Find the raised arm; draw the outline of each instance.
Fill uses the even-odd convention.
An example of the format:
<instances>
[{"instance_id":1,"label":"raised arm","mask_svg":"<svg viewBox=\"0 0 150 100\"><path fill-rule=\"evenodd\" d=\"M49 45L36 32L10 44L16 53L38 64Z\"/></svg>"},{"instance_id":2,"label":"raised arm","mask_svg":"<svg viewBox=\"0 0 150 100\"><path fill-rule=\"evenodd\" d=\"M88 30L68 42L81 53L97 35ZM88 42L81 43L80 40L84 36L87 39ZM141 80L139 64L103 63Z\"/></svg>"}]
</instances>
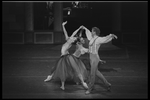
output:
<instances>
[{"instance_id":1,"label":"raised arm","mask_svg":"<svg viewBox=\"0 0 150 100\"><path fill-rule=\"evenodd\" d=\"M117 36L113 34L110 34L104 37L99 38L98 42L102 44L103 43L107 43L111 41L112 39L116 38L117 40Z\"/></svg>"},{"instance_id":2,"label":"raised arm","mask_svg":"<svg viewBox=\"0 0 150 100\"><path fill-rule=\"evenodd\" d=\"M68 36L68 34L65 28L65 25L67 22L68 21L64 22L63 21L62 26L65 37L66 41L69 37Z\"/></svg>"},{"instance_id":3,"label":"raised arm","mask_svg":"<svg viewBox=\"0 0 150 100\"><path fill-rule=\"evenodd\" d=\"M84 26L82 27L85 29L85 33L88 40L91 40L92 36L92 34L89 29L88 29Z\"/></svg>"},{"instance_id":4,"label":"raised arm","mask_svg":"<svg viewBox=\"0 0 150 100\"><path fill-rule=\"evenodd\" d=\"M74 37L78 31L83 27L81 26L76 30L75 30L71 36L72 37Z\"/></svg>"}]
</instances>

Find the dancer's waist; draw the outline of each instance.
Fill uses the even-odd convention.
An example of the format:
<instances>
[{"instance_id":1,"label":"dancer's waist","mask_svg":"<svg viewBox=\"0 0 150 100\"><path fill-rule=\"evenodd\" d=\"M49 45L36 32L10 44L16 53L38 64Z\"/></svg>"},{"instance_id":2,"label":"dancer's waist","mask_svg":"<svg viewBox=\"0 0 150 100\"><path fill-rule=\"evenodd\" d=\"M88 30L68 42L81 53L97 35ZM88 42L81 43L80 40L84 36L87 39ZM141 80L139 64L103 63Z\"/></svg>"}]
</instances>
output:
<instances>
[{"instance_id":1,"label":"dancer's waist","mask_svg":"<svg viewBox=\"0 0 150 100\"><path fill-rule=\"evenodd\" d=\"M66 52L61 53L61 56L68 55L70 53L68 51Z\"/></svg>"},{"instance_id":2,"label":"dancer's waist","mask_svg":"<svg viewBox=\"0 0 150 100\"><path fill-rule=\"evenodd\" d=\"M89 53L96 54L98 54L96 48L89 47Z\"/></svg>"},{"instance_id":3,"label":"dancer's waist","mask_svg":"<svg viewBox=\"0 0 150 100\"><path fill-rule=\"evenodd\" d=\"M97 54L99 53L95 50L93 50L89 49L89 53L92 54Z\"/></svg>"},{"instance_id":4,"label":"dancer's waist","mask_svg":"<svg viewBox=\"0 0 150 100\"><path fill-rule=\"evenodd\" d=\"M81 57L74 54L68 54L70 53L61 55L61 57L68 56L68 55L73 56L76 58L77 58Z\"/></svg>"},{"instance_id":5,"label":"dancer's waist","mask_svg":"<svg viewBox=\"0 0 150 100\"><path fill-rule=\"evenodd\" d=\"M96 52L90 52L88 53L98 55L98 53Z\"/></svg>"},{"instance_id":6,"label":"dancer's waist","mask_svg":"<svg viewBox=\"0 0 150 100\"><path fill-rule=\"evenodd\" d=\"M100 60L100 58L98 54L90 53L90 58L95 58Z\"/></svg>"},{"instance_id":7,"label":"dancer's waist","mask_svg":"<svg viewBox=\"0 0 150 100\"><path fill-rule=\"evenodd\" d=\"M76 56L74 57L79 58L80 56L81 55L73 54L73 56Z\"/></svg>"}]
</instances>

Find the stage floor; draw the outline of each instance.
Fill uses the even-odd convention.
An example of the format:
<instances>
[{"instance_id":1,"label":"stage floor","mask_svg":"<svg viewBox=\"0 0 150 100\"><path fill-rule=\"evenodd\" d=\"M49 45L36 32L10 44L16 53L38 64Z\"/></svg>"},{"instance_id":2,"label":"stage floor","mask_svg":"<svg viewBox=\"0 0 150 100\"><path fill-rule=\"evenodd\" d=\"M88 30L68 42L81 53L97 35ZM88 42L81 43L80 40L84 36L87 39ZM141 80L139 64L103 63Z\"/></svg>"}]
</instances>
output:
<instances>
[{"instance_id":1,"label":"stage floor","mask_svg":"<svg viewBox=\"0 0 150 100\"><path fill-rule=\"evenodd\" d=\"M92 99L97 98L107 98L105 99L112 98L148 98L148 67L147 60L148 53L147 48L142 48L131 46L125 46L124 48L116 49L111 50L111 49L104 50L104 49L99 52L102 57L104 61L105 59L107 63L100 66L99 65L99 69L106 78L112 85L112 88L110 92L106 91L101 81L100 80L96 83L94 91L90 95L85 95L85 89L80 85L76 85L75 83L71 83L67 82L65 86L67 90L63 91L59 88L60 86L60 82L44 82L48 74L50 69L55 62L55 61L60 55L60 50L51 49L59 45L21 45L17 46L11 45L3 45L3 49L2 72L2 98L88 98ZM84 56L82 58L84 59L88 56Z\"/></svg>"}]
</instances>

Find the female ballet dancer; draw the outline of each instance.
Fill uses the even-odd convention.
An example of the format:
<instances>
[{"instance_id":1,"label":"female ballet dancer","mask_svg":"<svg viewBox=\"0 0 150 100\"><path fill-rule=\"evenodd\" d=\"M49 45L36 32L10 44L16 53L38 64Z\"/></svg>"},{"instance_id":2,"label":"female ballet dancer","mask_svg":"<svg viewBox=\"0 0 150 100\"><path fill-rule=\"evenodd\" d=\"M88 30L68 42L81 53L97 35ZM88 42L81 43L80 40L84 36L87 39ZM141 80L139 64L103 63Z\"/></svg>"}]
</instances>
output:
<instances>
[{"instance_id":1,"label":"female ballet dancer","mask_svg":"<svg viewBox=\"0 0 150 100\"><path fill-rule=\"evenodd\" d=\"M74 53L73 52L73 56L75 56L76 62L79 62L77 63L81 73L84 81L87 81L88 77L88 72L84 64L80 58L80 56L86 53L88 53L89 50L87 48L83 47L83 45L85 42L83 38L82 37L82 33L83 29L81 29L79 33L79 35L75 35L78 37L76 43L76 49ZM76 84L79 84L80 80L76 80Z\"/></svg>"},{"instance_id":2,"label":"female ballet dancer","mask_svg":"<svg viewBox=\"0 0 150 100\"><path fill-rule=\"evenodd\" d=\"M61 50L61 57L57 60L50 73L50 75L48 75L47 79L43 80L46 82L51 80L52 79L58 79L58 77L61 81L62 86L60 88L63 90L65 90L64 84L67 78L68 79L76 79L78 77L80 80L83 86L87 89L88 89L88 87L86 83L84 81L83 76L84 76L80 68L78 63L79 63L77 59L74 55L69 54L68 50L77 39L77 37L74 37L76 34L82 27L79 27L75 32L74 30L73 34L69 37L65 28L66 27L64 27L67 22L68 21L62 23L63 30L65 35L66 43L63 44Z\"/></svg>"}]
</instances>

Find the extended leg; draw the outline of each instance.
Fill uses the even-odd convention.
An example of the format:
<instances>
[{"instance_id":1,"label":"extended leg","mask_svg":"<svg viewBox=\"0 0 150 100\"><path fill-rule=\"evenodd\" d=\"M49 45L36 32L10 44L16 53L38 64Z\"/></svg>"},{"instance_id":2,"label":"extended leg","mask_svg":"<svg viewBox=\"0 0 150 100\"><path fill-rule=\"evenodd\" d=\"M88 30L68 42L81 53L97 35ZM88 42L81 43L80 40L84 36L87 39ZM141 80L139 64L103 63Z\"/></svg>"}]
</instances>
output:
<instances>
[{"instance_id":1,"label":"extended leg","mask_svg":"<svg viewBox=\"0 0 150 100\"><path fill-rule=\"evenodd\" d=\"M96 75L100 78L103 83L107 85L111 85L110 84L105 78L101 72L97 69L96 71Z\"/></svg>"},{"instance_id":2,"label":"extended leg","mask_svg":"<svg viewBox=\"0 0 150 100\"><path fill-rule=\"evenodd\" d=\"M111 85L105 78L97 68L96 73L96 74L102 81L107 87L107 90L110 90Z\"/></svg>"},{"instance_id":3,"label":"extended leg","mask_svg":"<svg viewBox=\"0 0 150 100\"><path fill-rule=\"evenodd\" d=\"M46 82L51 80L53 75L52 73L52 75L48 75L47 78L47 79L43 80Z\"/></svg>"}]
</instances>

